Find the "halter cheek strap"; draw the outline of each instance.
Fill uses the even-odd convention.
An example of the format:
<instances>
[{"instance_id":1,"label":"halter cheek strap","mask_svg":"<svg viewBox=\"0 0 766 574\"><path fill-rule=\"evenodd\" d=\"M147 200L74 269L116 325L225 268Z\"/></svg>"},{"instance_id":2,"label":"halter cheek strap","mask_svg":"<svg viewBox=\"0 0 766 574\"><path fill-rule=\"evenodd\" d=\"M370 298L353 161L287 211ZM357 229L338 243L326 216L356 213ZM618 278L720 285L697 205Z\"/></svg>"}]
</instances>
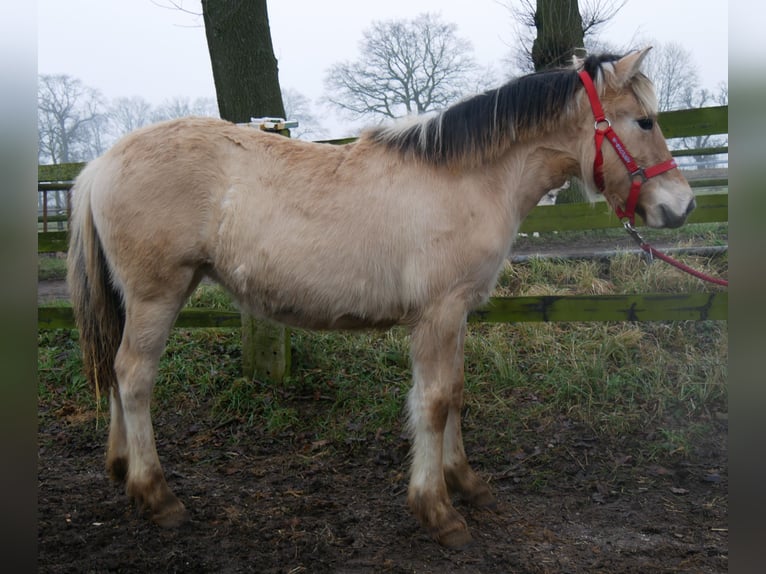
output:
<instances>
[{"instance_id":1,"label":"halter cheek strap","mask_svg":"<svg viewBox=\"0 0 766 574\"><path fill-rule=\"evenodd\" d=\"M602 150L603 140L607 139L629 172L632 180L630 189L624 209L618 206L615 207L615 212L620 219L628 219L632 226L635 221L635 209L637 205L641 187L647 180L677 167L675 160L671 159L647 168L642 168L637 164L612 127L611 123L606 117L597 92L590 75L584 71L580 71L579 76L583 84L589 99L595 120L595 143L596 151L593 169L594 183L603 194L605 187L603 169L604 160Z\"/></svg>"}]
</instances>

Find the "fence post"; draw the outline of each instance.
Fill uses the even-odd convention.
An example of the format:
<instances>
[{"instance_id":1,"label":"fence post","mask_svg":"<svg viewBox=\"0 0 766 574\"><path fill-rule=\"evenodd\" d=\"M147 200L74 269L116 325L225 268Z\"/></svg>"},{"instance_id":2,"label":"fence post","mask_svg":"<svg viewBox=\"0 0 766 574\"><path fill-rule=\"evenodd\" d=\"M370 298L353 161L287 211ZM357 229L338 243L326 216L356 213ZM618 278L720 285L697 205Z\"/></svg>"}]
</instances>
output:
<instances>
[{"instance_id":1,"label":"fence post","mask_svg":"<svg viewBox=\"0 0 766 574\"><path fill-rule=\"evenodd\" d=\"M241 330L242 360L243 375L249 379L265 379L275 382L281 382L289 375L291 352L290 333L288 328L270 321L243 314L241 318L242 324Z\"/></svg>"},{"instance_id":2,"label":"fence post","mask_svg":"<svg viewBox=\"0 0 766 574\"><path fill-rule=\"evenodd\" d=\"M243 375L249 379L264 379L279 383L283 381L290 373L291 352L290 329L273 322L248 315L243 312L241 317L242 325L241 329L242 367ZM289 127L296 127L298 122L288 122L280 118L252 118L250 124L255 129L275 132L290 138Z\"/></svg>"}]
</instances>

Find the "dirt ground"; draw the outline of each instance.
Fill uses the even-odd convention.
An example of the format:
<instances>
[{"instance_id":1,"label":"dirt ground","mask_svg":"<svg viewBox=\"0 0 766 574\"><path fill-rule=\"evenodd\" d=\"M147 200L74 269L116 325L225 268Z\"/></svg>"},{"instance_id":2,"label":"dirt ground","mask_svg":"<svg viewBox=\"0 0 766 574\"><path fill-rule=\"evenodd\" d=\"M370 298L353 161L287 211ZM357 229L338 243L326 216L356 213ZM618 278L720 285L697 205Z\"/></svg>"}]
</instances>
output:
<instances>
[{"instance_id":1,"label":"dirt ground","mask_svg":"<svg viewBox=\"0 0 766 574\"><path fill-rule=\"evenodd\" d=\"M714 430L686 453L666 455L646 464L641 453L647 434L604 439L564 419L536 428L518 430L520 449L505 453L486 438L492 434L465 427L466 448L473 467L490 483L499 503L494 510L478 510L455 503L470 527L475 541L463 550L445 550L421 531L405 505L409 443L400 428L384 429L372 436L344 444L330 444L305 435L287 434L276 437L232 425L217 427L204 417L209 410L202 404L196 413L154 413L158 449L170 486L185 503L192 519L178 530L162 530L143 518L118 485L110 482L103 468L107 430L89 415L63 411L41 413L38 437L38 571L42 573L326 573L642 573L667 572L720 573L728 570L728 481L727 422L724 415L709 423ZM41 285L41 301L60 298L63 285Z\"/></svg>"},{"instance_id":2,"label":"dirt ground","mask_svg":"<svg viewBox=\"0 0 766 574\"><path fill-rule=\"evenodd\" d=\"M472 440L475 429L465 428L467 450L474 467L490 482L499 503L494 510L478 510L459 505L475 539L469 547L457 551L442 549L421 532L405 506L408 441L395 428L350 444L329 444L303 436L244 436L237 426L214 428L193 414L185 419L173 412L155 414L158 448L170 485L186 504L192 519L178 530L162 530L143 518L118 486L110 482L103 469L106 428L96 429L93 418L59 412L39 428L38 572L51 573L154 572L363 573L573 573L726 572L728 555L728 468L725 420L715 422L716 434L685 456L643 466L633 460L643 437L630 435L608 445L566 421L526 432L518 452L506 453Z\"/></svg>"}]
</instances>

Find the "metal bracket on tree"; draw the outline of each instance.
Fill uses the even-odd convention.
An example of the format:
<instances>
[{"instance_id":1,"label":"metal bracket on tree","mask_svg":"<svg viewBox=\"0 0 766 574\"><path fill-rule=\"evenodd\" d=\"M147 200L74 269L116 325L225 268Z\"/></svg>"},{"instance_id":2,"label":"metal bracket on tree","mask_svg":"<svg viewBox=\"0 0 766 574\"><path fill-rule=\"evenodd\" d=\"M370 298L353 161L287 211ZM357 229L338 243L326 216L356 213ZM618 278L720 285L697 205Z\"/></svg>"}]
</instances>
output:
<instances>
[{"instance_id":1,"label":"metal bracket on tree","mask_svg":"<svg viewBox=\"0 0 766 574\"><path fill-rule=\"evenodd\" d=\"M283 118L261 117L263 118L251 118L250 123L244 125L249 125L257 127L264 131L277 132L287 129L298 127L299 123L297 120L287 120Z\"/></svg>"}]
</instances>

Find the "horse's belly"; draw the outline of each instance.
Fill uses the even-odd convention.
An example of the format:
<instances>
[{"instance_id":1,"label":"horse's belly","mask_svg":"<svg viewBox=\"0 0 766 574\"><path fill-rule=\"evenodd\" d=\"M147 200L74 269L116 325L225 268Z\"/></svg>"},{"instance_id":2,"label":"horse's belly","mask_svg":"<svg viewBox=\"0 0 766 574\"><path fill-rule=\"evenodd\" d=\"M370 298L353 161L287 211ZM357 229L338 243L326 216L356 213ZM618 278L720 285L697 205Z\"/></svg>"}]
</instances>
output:
<instances>
[{"instance_id":1,"label":"horse's belly","mask_svg":"<svg viewBox=\"0 0 766 574\"><path fill-rule=\"evenodd\" d=\"M322 330L345 330L368 329L388 329L400 323L401 319L392 319L370 318L352 314L346 314L335 317L325 317L314 315L308 315L289 311L279 311L269 316L269 318L283 324L295 327Z\"/></svg>"},{"instance_id":2,"label":"horse's belly","mask_svg":"<svg viewBox=\"0 0 766 574\"><path fill-rule=\"evenodd\" d=\"M321 330L387 329L395 325L402 323L405 318L403 313L386 313L374 312L366 313L337 311L329 314L326 309L313 308L309 306L298 306L287 304L282 304L278 301L270 300L256 299L251 294L242 305L246 311L256 316L266 318L288 326L302 328Z\"/></svg>"},{"instance_id":3,"label":"horse's belly","mask_svg":"<svg viewBox=\"0 0 766 574\"><path fill-rule=\"evenodd\" d=\"M382 289L379 281L376 288L352 288L353 281L335 279L331 281L308 283L300 280L300 274L283 277L273 271L269 274L248 275L247 281L237 274L214 273L215 278L228 289L243 310L255 316L267 318L292 327L315 329L386 329L406 321L408 314L400 292L394 289Z\"/></svg>"}]
</instances>

